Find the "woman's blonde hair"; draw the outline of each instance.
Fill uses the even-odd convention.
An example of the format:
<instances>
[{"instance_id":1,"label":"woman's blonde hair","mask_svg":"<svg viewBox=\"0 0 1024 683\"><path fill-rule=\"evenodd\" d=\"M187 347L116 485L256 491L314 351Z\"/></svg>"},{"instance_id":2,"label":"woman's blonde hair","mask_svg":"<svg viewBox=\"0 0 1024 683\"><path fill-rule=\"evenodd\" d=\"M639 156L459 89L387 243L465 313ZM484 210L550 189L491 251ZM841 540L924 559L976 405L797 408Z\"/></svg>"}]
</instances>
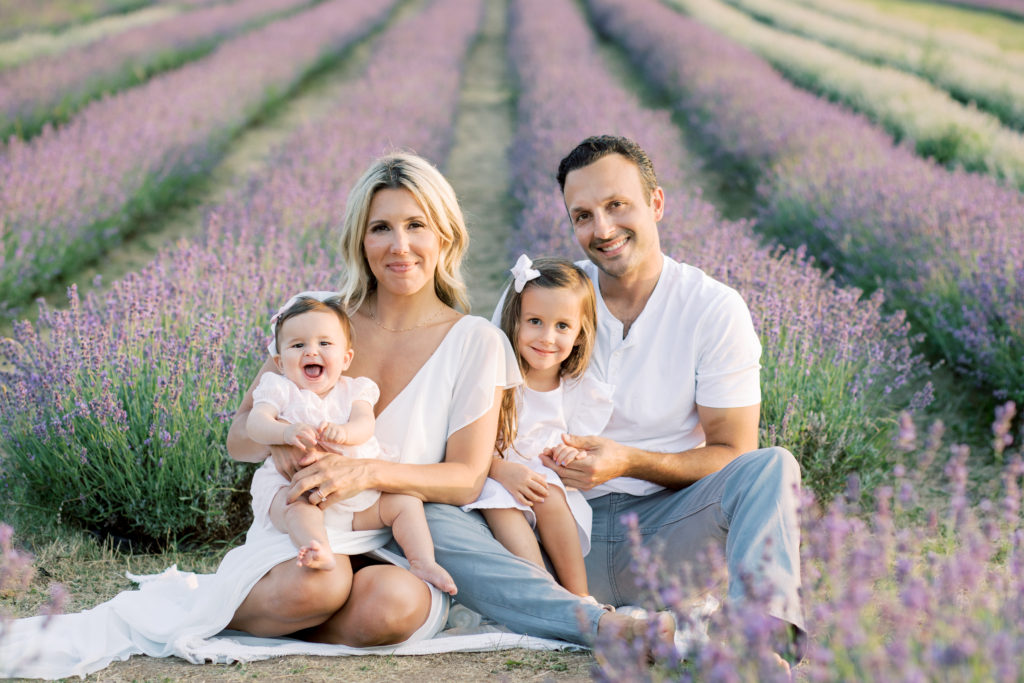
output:
<instances>
[{"instance_id":1,"label":"woman's blonde hair","mask_svg":"<svg viewBox=\"0 0 1024 683\"><path fill-rule=\"evenodd\" d=\"M582 269L566 259L554 258L537 258L530 267L540 272L540 276L526 282L521 292L517 292L510 284L507 288L500 319L500 327L509 339L521 371L526 376L527 364L516 345L520 326L523 294L530 289L568 289L580 295L581 301L580 321L581 328L573 350L561 364L560 375L571 378L580 378L588 367L596 336L596 298L591 280ZM500 409L496 450L501 453L512 445L517 429L517 407L515 389L509 389L504 392Z\"/></svg>"},{"instance_id":2,"label":"woman's blonde hair","mask_svg":"<svg viewBox=\"0 0 1024 683\"><path fill-rule=\"evenodd\" d=\"M355 183L348 197L341 235L342 271L339 294L350 312L357 310L369 294L376 290L377 282L368 265L363 244L368 225L370 204L377 191L384 189L407 189L425 213L431 227L438 235L441 245L440 254L434 279L435 292L444 304L465 312L470 310L466 287L461 274L461 262L468 245L469 235L454 190L441 173L427 160L411 153L396 153L377 158Z\"/></svg>"}]
</instances>

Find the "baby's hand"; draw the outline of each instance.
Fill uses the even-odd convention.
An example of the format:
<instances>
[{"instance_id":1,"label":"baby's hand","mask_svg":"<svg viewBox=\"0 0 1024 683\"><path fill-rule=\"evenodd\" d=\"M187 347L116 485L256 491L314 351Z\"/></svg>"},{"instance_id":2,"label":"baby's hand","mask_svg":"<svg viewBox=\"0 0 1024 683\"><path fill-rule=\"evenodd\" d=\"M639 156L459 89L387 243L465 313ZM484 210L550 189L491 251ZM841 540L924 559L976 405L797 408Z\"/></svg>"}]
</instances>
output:
<instances>
[{"instance_id":1,"label":"baby's hand","mask_svg":"<svg viewBox=\"0 0 1024 683\"><path fill-rule=\"evenodd\" d=\"M288 425L285 429L284 434L284 440L285 444L296 446L304 451L311 447L316 446L318 441L317 430L310 425L302 423Z\"/></svg>"},{"instance_id":2,"label":"baby's hand","mask_svg":"<svg viewBox=\"0 0 1024 683\"><path fill-rule=\"evenodd\" d=\"M562 443L546 450L544 453L562 467L576 460L581 458L585 455L582 451Z\"/></svg>"},{"instance_id":3,"label":"baby's hand","mask_svg":"<svg viewBox=\"0 0 1024 683\"><path fill-rule=\"evenodd\" d=\"M319 435L319 439L324 442L345 445L347 444L348 436L348 432L347 425L341 425L324 421L318 426Z\"/></svg>"}]
</instances>

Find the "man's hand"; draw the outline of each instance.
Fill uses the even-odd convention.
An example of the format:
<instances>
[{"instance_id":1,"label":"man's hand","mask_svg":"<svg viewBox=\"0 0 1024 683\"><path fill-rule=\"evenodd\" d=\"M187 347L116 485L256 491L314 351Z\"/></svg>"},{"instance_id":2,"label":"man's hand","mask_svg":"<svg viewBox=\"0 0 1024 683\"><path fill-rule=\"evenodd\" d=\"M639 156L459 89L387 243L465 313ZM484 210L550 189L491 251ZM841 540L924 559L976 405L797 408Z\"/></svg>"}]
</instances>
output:
<instances>
[{"instance_id":1,"label":"man's hand","mask_svg":"<svg viewBox=\"0 0 1024 683\"><path fill-rule=\"evenodd\" d=\"M295 472L314 463L324 454L314 450L304 450L294 446L286 445L270 445L270 450L272 459L278 472L287 479L291 480Z\"/></svg>"},{"instance_id":2,"label":"man's hand","mask_svg":"<svg viewBox=\"0 0 1024 683\"><path fill-rule=\"evenodd\" d=\"M559 475L565 485L584 490L588 490L611 479L625 475L628 470L628 449L612 440L596 436L580 436L565 434L562 438L564 445L582 452L579 457L561 466L555 459L557 447L546 449L541 455L542 461Z\"/></svg>"},{"instance_id":3,"label":"man's hand","mask_svg":"<svg viewBox=\"0 0 1024 683\"><path fill-rule=\"evenodd\" d=\"M490 476L504 486L513 496L518 503L532 507L534 503L544 502L548 493L548 485L543 475L520 463L498 460L492 466Z\"/></svg>"}]
</instances>

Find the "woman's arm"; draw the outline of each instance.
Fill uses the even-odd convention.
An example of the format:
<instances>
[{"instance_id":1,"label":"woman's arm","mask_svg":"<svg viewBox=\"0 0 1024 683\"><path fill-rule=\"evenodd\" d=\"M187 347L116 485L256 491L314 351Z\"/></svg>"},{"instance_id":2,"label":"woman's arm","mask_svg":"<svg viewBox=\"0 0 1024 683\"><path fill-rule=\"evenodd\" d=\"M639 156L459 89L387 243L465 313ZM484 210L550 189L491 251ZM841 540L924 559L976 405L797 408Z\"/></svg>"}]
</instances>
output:
<instances>
[{"instance_id":1,"label":"woman's arm","mask_svg":"<svg viewBox=\"0 0 1024 683\"><path fill-rule=\"evenodd\" d=\"M497 388L490 409L477 420L454 433L447 440L444 462L428 465L393 463L381 460L348 458L338 455L326 455L316 462L295 474L289 496L289 503L295 501L306 491L317 487L328 496L319 506L325 507L365 490L376 489L387 492L408 494L426 501L463 505L475 500L483 486L490 466L495 442L502 389Z\"/></svg>"}]
</instances>

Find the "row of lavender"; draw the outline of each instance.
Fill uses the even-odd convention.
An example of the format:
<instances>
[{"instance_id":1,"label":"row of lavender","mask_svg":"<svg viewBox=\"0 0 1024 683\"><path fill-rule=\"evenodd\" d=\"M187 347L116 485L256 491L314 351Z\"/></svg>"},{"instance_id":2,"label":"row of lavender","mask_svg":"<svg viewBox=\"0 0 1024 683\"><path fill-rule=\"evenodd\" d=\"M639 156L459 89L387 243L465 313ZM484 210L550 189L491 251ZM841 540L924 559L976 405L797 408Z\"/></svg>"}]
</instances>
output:
<instances>
[{"instance_id":1,"label":"row of lavender","mask_svg":"<svg viewBox=\"0 0 1024 683\"><path fill-rule=\"evenodd\" d=\"M1018 0L935 0L946 4L990 11L1002 14L1017 19L1024 19L1024 5Z\"/></svg>"},{"instance_id":2,"label":"row of lavender","mask_svg":"<svg viewBox=\"0 0 1024 683\"><path fill-rule=\"evenodd\" d=\"M12 139L0 159L0 280L0 315L16 307L71 265L96 257L119 238L131 215L144 207L159 206L183 183L207 169L222 152L231 136L270 102L287 92L320 63L338 52L382 20L395 2L366 3L349 0L334 0L225 43L210 56L113 97L93 103L61 129L50 129L28 142Z\"/></svg>"},{"instance_id":3,"label":"row of lavender","mask_svg":"<svg viewBox=\"0 0 1024 683\"><path fill-rule=\"evenodd\" d=\"M40 30L51 30L74 23L128 10L150 4L151 0L65 0L43 2L36 0L6 0L3 4L3 22L0 26L0 39L4 39L25 31Z\"/></svg>"},{"instance_id":4,"label":"row of lavender","mask_svg":"<svg viewBox=\"0 0 1024 683\"><path fill-rule=\"evenodd\" d=\"M707 28L653 1L589 0L597 26L620 42L650 80L672 93L691 124L736 171L758 181L758 223L761 230L789 244L803 244L846 280L867 288L883 288L891 304L904 309L926 334L928 343L954 367L1002 397L1024 400L1024 268L1024 196L989 178L948 171L913 155L862 118L793 87L760 59Z\"/></svg>"},{"instance_id":5,"label":"row of lavender","mask_svg":"<svg viewBox=\"0 0 1024 683\"><path fill-rule=\"evenodd\" d=\"M349 187L371 158L398 146L413 148L435 160L448 156L464 56L480 22L481 2L436 0L429 8L388 29L374 43L369 71L349 86L332 113L296 133L273 158L267 170L218 206L210 207L202 239L164 251L148 266L81 302L73 290L69 310L43 309L36 326L20 321L2 357L11 367L0 376L0 433L5 444L8 495L55 510L85 526L160 543L168 539L229 537L240 530L236 512L248 510L244 468L231 462L223 449L232 412L264 359L269 314L290 294L306 288L331 288L337 278L336 238ZM332 4L318 18L324 24L354 11L352 4Z\"/></svg>"},{"instance_id":6,"label":"row of lavender","mask_svg":"<svg viewBox=\"0 0 1024 683\"><path fill-rule=\"evenodd\" d=\"M12 134L27 138L39 132L45 123L62 122L88 101L143 81L152 74L180 64L209 50L219 41L243 30L251 24L309 4L312 0L241 0L234 2L195 10L152 24L129 30L53 57L43 58L0 72L0 140Z\"/></svg>"},{"instance_id":7,"label":"row of lavender","mask_svg":"<svg viewBox=\"0 0 1024 683\"><path fill-rule=\"evenodd\" d=\"M667 113L645 110L602 66L592 37L579 11L568 0L558 3L517 2L509 44L520 87L518 127L512 160L516 195L523 206L511 245L513 253L579 255L554 176L559 159L587 134L614 133L631 137L651 152L660 183L667 189L667 213L660 229L662 247L673 257L697 266L740 291L748 303L764 347L763 445L784 444L799 457L808 482L823 495L833 494L842 487L848 474L856 470L879 474L883 460L879 448L902 405L896 405L892 392L924 373L913 354L902 317L880 315L881 297L863 301L858 290L839 289L798 253L783 254L760 246L747 223L726 221L689 186L683 170L687 165L678 132ZM926 390L917 403L928 400Z\"/></svg>"}]
</instances>

